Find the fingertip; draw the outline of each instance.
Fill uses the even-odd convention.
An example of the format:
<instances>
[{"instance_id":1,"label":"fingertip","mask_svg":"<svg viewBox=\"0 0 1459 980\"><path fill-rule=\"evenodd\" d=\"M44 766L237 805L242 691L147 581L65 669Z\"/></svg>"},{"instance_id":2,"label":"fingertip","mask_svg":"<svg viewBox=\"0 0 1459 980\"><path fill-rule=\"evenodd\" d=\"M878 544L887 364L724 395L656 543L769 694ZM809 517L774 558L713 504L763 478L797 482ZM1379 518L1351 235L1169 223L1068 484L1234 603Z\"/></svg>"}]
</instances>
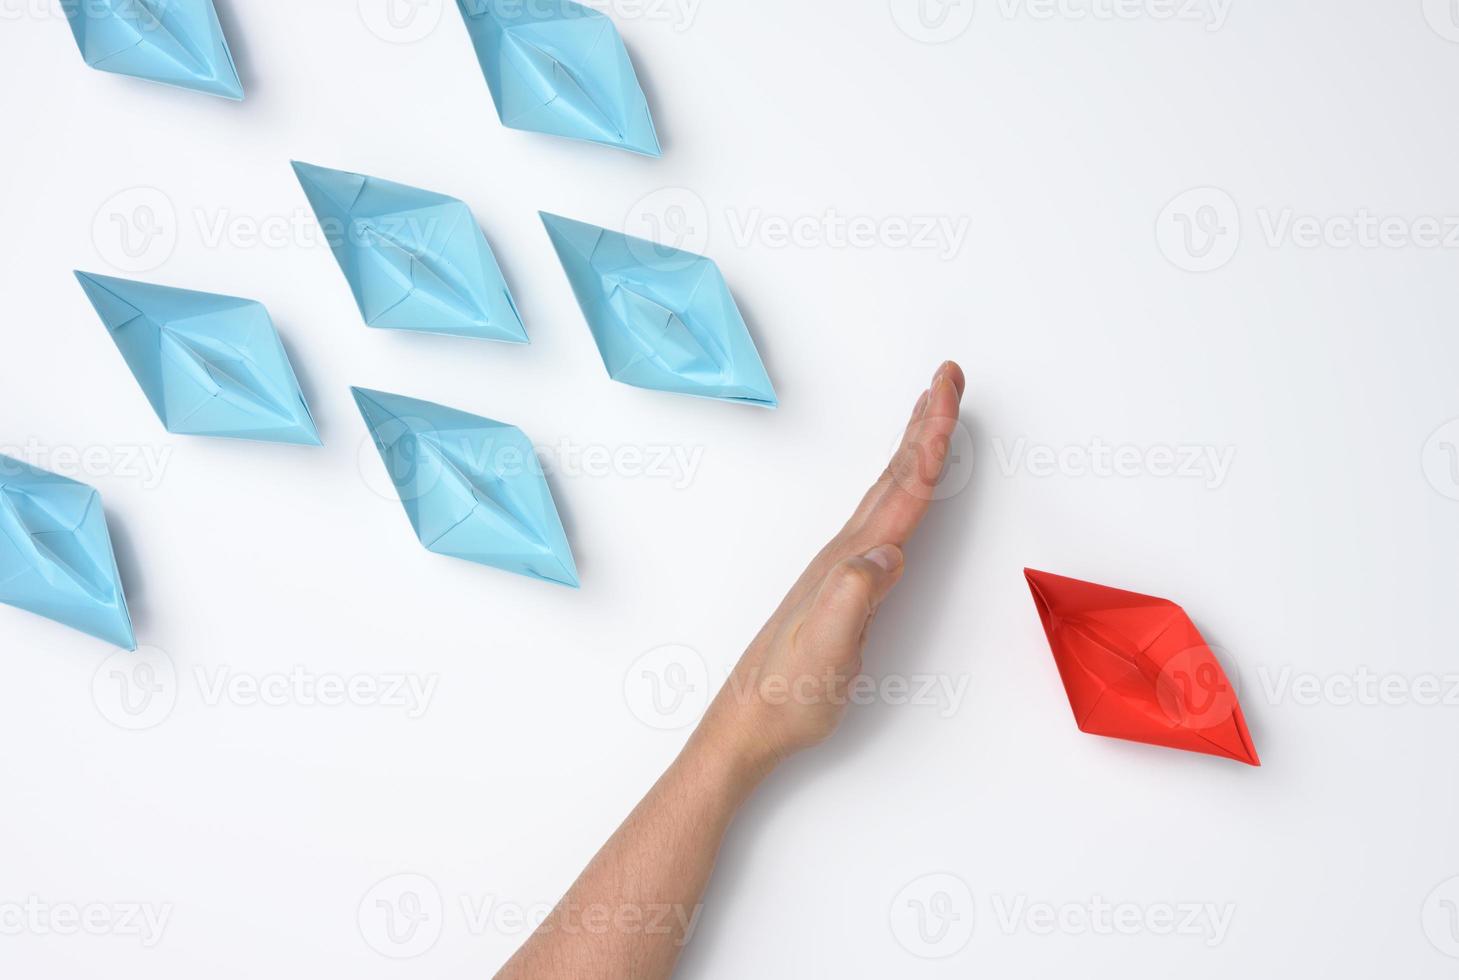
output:
<instances>
[{"instance_id":1,"label":"fingertip","mask_svg":"<svg viewBox=\"0 0 1459 980\"><path fill-rule=\"evenodd\" d=\"M952 374L940 371L934 380L929 396L929 401L924 413L924 417L937 418L950 418L958 415L961 392ZM956 377L962 377L959 370Z\"/></svg>"},{"instance_id":2,"label":"fingertip","mask_svg":"<svg viewBox=\"0 0 1459 980\"><path fill-rule=\"evenodd\" d=\"M966 392L966 379L962 368L955 361L947 360L943 364L939 371L952 383L956 390L959 398Z\"/></svg>"}]
</instances>

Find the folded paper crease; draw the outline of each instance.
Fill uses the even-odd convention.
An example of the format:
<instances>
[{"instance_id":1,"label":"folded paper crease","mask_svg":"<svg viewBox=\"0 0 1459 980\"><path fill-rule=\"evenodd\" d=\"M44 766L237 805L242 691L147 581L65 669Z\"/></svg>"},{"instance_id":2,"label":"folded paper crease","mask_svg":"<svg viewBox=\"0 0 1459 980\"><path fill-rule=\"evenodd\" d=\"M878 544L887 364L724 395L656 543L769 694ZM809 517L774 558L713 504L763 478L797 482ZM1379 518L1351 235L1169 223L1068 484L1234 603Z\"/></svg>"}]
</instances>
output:
<instances>
[{"instance_id":1,"label":"folded paper crease","mask_svg":"<svg viewBox=\"0 0 1459 980\"><path fill-rule=\"evenodd\" d=\"M1261 765L1234 688L1225 670L1182 608L1167 600L1028 569L1025 574L1079 728L1085 732L1230 758L1255 766Z\"/></svg>"},{"instance_id":2,"label":"folded paper crease","mask_svg":"<svg viewBox=\"0 0 1459 980\"><path fill-rule=\"evenodd\" d=\"M427 550L574 587L580 584L575 562L533 444L517 427L421 400L363 388L353 388L355 400L418 539Z\"/></svg>"},{"instance_id":3,"label":"folded paper crease","mask_svg":"<svg viewBox=\"0 0 1459 980\"><path fill-rule=\"evenodd\" d=\"M605 14L569 0L457 0L501 123L510 128L538 132L619 147L656 158L662 152L646 99L625 46L614 24Z\"/></svg>"},{"instance_id":4,"label":"folded paper crease","mask_svg":"<svg viewBox=\"0 0 1459 980\"><path fill-rule=\"evenodd\" d=\"M62 0L61 5L86 64L99 70L132 76L240 101L245 94L212 0Z\"/></svg>"},{"instance_id":5,"label":"folded paper crease","mask_svg":"<svg viewBox=\"0 0 1459 980\"><path fill-rule=\"evenodd\" d=\"M51 619L128 650L137 648L100 495L87 485L0 455L0 602Z\"/></svg>"},{"instance_id":6,"label":"folded paper crease","mask_svg":"<svg viewBox=\"0 0 1459 980\"><path fill-rule=\"evenodd\" d=\"M75 275L160 420L169 432L319 446L318 431L285 349L266 309L254 300L157 285L77 271Z\"/></svg>"},{"instance_id":7,"label":"folded paper crease","mask_svg":"<svg viewBox=\"0 0 1459 980\"><path fill-rule=\"evenodd\" d=\"M526 343L527 335L496 258L467 204L455 198L368 176L295 162L293 167L368 326Z\"/></svg>"},{"instance_id":8,"label":"folded paper crease","mask_svg":"<svg viewBox=\"0 0 1459 980\"><path fill-rule=\"evenodd\" d=\"M778 400L748 329L716 264L706 257L543 212L542 219L602 357L607 372L613 379L639 387L774 407Z\"/></svg>"}]
</instances>

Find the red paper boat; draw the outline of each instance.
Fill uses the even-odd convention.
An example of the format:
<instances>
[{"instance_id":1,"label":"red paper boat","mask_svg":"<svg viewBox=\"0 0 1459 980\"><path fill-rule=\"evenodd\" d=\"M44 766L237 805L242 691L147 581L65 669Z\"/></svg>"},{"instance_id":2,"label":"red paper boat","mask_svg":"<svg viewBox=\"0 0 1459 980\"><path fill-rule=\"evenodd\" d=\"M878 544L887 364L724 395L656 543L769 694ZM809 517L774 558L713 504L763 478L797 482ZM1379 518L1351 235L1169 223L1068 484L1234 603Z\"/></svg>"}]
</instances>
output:
<instances>
[{"instance_id":1,"label":"red paper boat","mask_svg":"<svg viewBox=\"0 0 1459 980\"><path fill-rule=\"evenodd\" d=\"M1181 607L1167 600L1028 569L1025 573L1079 727L1084 732L1225 757L1259 767L1259 761L1234 689L1221 665Z\"/></svg>"}]
</instances>

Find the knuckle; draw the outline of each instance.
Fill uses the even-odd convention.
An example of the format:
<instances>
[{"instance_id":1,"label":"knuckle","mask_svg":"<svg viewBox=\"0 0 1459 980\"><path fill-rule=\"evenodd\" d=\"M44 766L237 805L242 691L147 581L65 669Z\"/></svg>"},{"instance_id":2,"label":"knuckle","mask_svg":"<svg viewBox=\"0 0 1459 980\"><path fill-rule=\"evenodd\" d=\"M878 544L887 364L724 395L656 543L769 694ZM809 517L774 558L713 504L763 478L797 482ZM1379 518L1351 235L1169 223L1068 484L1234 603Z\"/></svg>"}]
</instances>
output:
<instances>
[{"instance_id":1,"label":"knuckle","mask_svg":"<svg viewBox=\"0 0 1459 980\"><path fill-rule=\"evenodd\" d=\"M873 588L872 576L860 561L853 559L846 559L836 565L831 572L829 583L832 590L840 596L860 596L869 595Z\"/></svg>"}]
</instances>

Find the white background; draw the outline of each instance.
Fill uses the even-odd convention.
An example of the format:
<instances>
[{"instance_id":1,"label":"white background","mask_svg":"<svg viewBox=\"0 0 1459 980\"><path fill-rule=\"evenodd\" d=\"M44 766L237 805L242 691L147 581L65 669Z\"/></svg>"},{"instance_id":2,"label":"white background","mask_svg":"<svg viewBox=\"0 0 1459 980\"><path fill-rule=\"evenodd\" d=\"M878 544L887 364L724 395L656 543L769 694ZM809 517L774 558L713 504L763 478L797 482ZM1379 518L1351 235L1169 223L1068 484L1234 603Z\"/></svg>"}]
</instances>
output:
<instances>
[{"instance_id":1,"label":"white background","mask_svg":"<svg viewBox=\"0 0 1459 980\"><path fill-rule=\"evenodd\" d=\"M242 105L88 70L51 0L2 0L0 445L88 481L103 493L155 699L129 717L118 692L149 677L80 633L0 608L0 971L26 977L488 976L524 937L511 912L535 915L561 891L679 748L687 729L658 731L645 669L690 682L689 715L878 471L913 401L943 357L965 364L970 442L954 467L968 487L939 504L909 554L909 574L876 625L868 662L877 673L968 684L961 700L858 706L835 741L778 772L731 831L683 977L1451 976L1459 946L1455 705L1422 704L1427 683L1454 676L1459 496L1453 458L1459 402L1454 245L1425 237L1459 217L1455 170L1459 32L1442 1L1194 4L1083 2L902 3L634 2L612 8L649 95L666 153L661 161L501 128L455 7L431 0L392 30L380 0L218 0L248 94ZM699 464L670 478L620 455L611 473L558 470L552 481L583 577L580 593L429 554L414 539L349 397L349 384L393 390L516 423L548 451L679 448ZM1077 733L1020 572L1026 565L1175 598L1234 666L1263 769ZM162 430L70 273L131 274L118 234L160 229L135 278L263 300L287 341L327 446L313 449L170 436ZM537 208L689 244L721 263L783 402L775 412L642 391L609 382L536 215ZM463 197L493 241L531 334L528 348L367 330L308 213L290 158L372 174ZM438 685L423 714L379 702L322 706L295 692L274 706L210 692L218 678L268 679L297 669L314 678L413 676ZM17 908L141 904L170 915L159 943L124 929L63 936ZM1162 911L1188 902L1232 911L1226 933L1161 929ZM1158 448L1231 453L1229 473L1167 475ZM432 917L393 946L380 905L413 890ZM913 248L896 232L928 217L967 228L961 247ZM1130 904L1136 925L1113 935L1080 915L1097 902ZM1134 451L1133 476L1093 472L1094 441ZM1364 214L1402 220L1353 244L1343 230ZM1348 685L1364 672L1389 679L1389 703ZM835 233L849 217L871 219L869 243ZM1051 935L1023 912L1037 905L1061 913ZM483 927L467 913L489 901L508 911ZM1314 241L1288 229L1308 218L1327 223Z\"/></svg>"}]
</instances>

